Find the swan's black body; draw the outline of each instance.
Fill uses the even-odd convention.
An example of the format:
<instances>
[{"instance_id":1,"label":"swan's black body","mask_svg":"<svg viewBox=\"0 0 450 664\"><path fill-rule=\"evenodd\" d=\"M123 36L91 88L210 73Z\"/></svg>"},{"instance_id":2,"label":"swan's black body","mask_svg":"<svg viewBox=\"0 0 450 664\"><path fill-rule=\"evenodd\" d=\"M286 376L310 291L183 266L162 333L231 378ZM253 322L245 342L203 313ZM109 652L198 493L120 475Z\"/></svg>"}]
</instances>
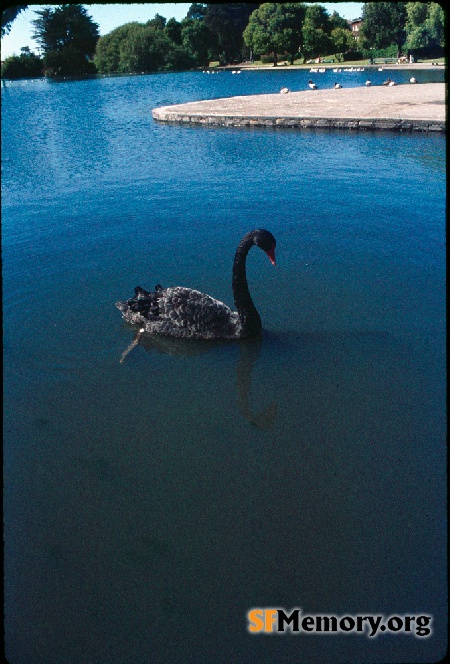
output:
<instances>
[{"instance_id":1,"label":"swan's black body","mask_svg":"<svg viewBox=\"0 0 450 664\"><path fill-rule=\"evenodd\" d=\"M148 333L166 335L176 337L200 339L236 339L257 336L261 330L261 319L254 305L249 292L246 275L246 259L248 252L254 244L267 253L272 263L276 264L274 252L276 244L274 236L268 230L258 229L246 234L238 245L234 259L232 287L237 311L232 311L228 306L212 297L193 289L182 287L172 287L164 289L158 284L151 293L140 287L135 287L135 296L124 302L117 302L116 306L122 311L123 318L129 322L140 325Z\"/></svg>"}]
</instances>

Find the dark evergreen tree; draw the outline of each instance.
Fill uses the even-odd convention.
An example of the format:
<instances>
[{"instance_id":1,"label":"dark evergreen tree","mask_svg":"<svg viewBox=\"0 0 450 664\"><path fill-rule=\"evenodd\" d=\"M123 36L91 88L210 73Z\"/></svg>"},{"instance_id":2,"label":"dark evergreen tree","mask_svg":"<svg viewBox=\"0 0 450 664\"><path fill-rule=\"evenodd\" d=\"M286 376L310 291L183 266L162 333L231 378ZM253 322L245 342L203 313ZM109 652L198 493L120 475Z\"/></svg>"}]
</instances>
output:
<instances>
[{"instance_id":1,"label":"dark evergreen tree","mask_svg":"<svg viewBox=\"0 0 450 664\"><path fill-rule=\"evenodd\" d=\"M33 36L44 52L44 60L45 72L47 76L75 76L95 72L95 68L90 60L94 53L99 36L97 24L93 22L82 5L76 4L65 4L55 7L47 7L36 12L38 18L32 22L35 30Z\"/></svg>"},{"instance_id":2,"label":"dark evergreen tree","mask_svg":"<svg viewBox=\"0 0 450 664\"><path fill-rule=\"evenodd\" d=\"M67 4L54 7L47 7L36 12L38 18L32 22L34 29L33 36L45 54L51 51L61 51L69 46L81 52L84 56L92 57L95 51L96 44L99 37L99 26L89 17L85 8L78 4Z\"/></svg>"},{"instance_id":3,"label":"dark evergreen tree","mask_svg":"<svg viewBox=\"0 0 450 664\"><path fill-rule=\"evenodd\" d=\"M181 24L175 18L171 18L171 19L167 21L165 28L165 32L168 37L174 44L181 45L182 43L182 28Z\"/></svg>"},{"instance_id":4,"label":"dark evergreen tree","mask_svg":"<svg viewBox=\"0 0 450 664\"><path fill-rule=\"evenodd\" d=\"M259 7L261 3L220 3L216 4L207 4L207 9L204 21L216 38L217 47L219 59L223 64L230 63L236 60L241 60L242 56L243 38L243 33L247 25L252 12Z\"/></svg>"},{"instance_id":5,"label":"dark evergreen tree","mask_svg":"<svg viewBox=\"0 0 450 664\"><path fill-rule=\"evenodd\" d=\"M2 9L1 24L1 35L2 37L9 34L13 22L18 15L20 13L28 7L28 5L14 5L16 6L7 7Z\"/></svg>"},{"instance_id":6,"label":"dark evergreen tree","mask_svg":"<svg viewBox=\"0 0 450 664\"><path fill-rule=\"evenodd\" d=\"M186 18L190 18L196 20L201 20L205 18L206 13L207 9L207 5L203 3L193 3L188 10Z\"/></svg>"}]
</instances>

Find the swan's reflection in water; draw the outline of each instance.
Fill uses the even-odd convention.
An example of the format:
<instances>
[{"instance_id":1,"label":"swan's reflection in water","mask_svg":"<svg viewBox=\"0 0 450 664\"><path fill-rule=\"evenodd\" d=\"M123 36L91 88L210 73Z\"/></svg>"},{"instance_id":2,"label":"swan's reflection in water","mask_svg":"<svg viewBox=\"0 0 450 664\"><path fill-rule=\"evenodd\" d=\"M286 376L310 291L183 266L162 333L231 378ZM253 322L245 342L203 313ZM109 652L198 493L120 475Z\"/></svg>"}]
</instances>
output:
<instances>
[{"instance_id":1,"label":"swan's reflection in water","mask_svg":"<svg viewBox=\"0 0 450 664\"><path fill-rule=\"evenodd\" d=\"M211 341L188 339L181 339L167 336L146 334L141 328L137 333L134 339L122 355L120 362L124 362L128 354L138 345L144 348L147 352L156 351L162 354L173 356L181 356L185 357L199 355L227 345L237 345L239 349L239 356L236 368L236 377L237 399L240 412L249 423L261 430L272 428L277 416L277 402L272 402L260 412L253 411L251 405L251 388L253 371L260 356L264 341L263 336L245 340L233 341Z\"/></svg>"},{"instance_id":2,"label":"swan's reflection in water","mask_svg":"<svg viewBox=\"0 0 450 664\"><path fill-rule=\"evenodd\" d=\"M253 412L250 405L251 385L252 377L254 368L259 358L264 341L262 337L252 339L239 341L239 358L236 371L238 402L241 411L246 420L259 429L270 429L276 420L278 407L276 402L272 402L264 409L258 413Z\"/></svg>"}]
</instances>

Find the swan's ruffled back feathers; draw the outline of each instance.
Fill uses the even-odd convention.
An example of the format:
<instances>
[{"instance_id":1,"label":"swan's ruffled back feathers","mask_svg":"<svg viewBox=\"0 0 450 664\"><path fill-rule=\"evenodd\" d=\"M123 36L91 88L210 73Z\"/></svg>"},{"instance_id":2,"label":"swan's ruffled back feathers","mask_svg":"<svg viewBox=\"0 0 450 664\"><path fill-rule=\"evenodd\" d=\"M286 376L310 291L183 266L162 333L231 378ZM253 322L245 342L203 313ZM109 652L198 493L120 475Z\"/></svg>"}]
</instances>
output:
<instances>
[{"instance_id":1,"label":"swan's ruffled back feathers","mask_svg":"<svg viewBox=\"0 0 450 664\"><path fill-rule=\"evenodd\" d=\"M136 296L125 302L119 302L115 305L122 311L124 319L132 323L145 326L146 331L156 334L164 334L177 337L196 338L235 338L239 333L239 319L237 313L232 311L228 306L212 297L193 289L182 287L172 287L163 289L158 285L154 292L149 292L139 287L135 288Z\"/></svg>"}]
</instances>

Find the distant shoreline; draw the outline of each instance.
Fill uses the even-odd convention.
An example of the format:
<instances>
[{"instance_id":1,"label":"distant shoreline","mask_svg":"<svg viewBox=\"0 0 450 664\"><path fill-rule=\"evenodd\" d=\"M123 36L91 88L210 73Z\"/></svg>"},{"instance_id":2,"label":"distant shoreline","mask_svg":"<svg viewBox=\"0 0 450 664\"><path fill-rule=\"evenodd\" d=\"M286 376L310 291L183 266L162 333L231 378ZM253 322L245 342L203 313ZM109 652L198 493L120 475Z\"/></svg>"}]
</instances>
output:
<instances>
[{"instance_id":1,"label":"distant shoreline","mask_svg":"<svg viewBox=\"0 0 450 664\"><path fill-rule=\"evenodd\" d=\"M327 70L350 68L378 69L382 68L383 70L392 69L406 70L415 69L439 70L447 68L445 63L434 65L427 63L383 64L365 64L361 63L357 64L337 63L318 63L286 65L281 64L275 65L255 65L244 63L243 64L229 65L214 67L208 67L207 69L221 70L225 71L230 70L271 70L275 71L280 70L294 70L292 69L308 70L318 68L323 68Z\"/></svg>"},{"instance_id":2,"label":"distant shoreline","mask_svg":"<svg viewBox=\"0 0 450 664\"><path fill-rule=\"evenodd\" d=\"M429 63L385 64L376 64L372 65L368 64L326 63L321 63L294 65L264 65L256 66L251 64L243 63L244 64L228 65L213 67L206 67L203 71L283 71L296 70L307 71L318 68L328 70L338 69L342 70L346 69L389 70L439 70L446 69L446 64L433 65ZM2 84L6 81L33 80L46 80L50 81L73 80L71 81L120 76L134 76L167 73L167 74L180 73L180 71L155 71L153 72L114 72L106 74L94 73L70 76L58 77L45 77L44 75L15 78L1 77ZM200 68L183 70L185 72L202 72Z\"/></svg>"}]
</instances>

